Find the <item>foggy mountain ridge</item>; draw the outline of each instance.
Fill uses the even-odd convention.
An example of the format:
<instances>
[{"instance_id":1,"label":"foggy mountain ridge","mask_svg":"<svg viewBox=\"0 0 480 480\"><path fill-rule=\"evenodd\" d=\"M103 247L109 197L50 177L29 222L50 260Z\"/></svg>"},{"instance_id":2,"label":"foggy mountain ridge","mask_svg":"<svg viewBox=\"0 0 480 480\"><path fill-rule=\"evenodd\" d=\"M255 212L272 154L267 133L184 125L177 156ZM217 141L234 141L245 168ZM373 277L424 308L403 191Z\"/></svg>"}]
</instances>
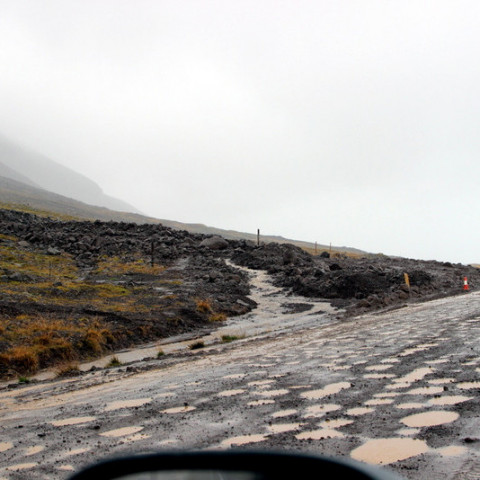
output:
<instances>
[{"instance_id":1,"label":"foggy mountain ridge","mask_svg":"<svg viewBox=\"0 0 480 480\"><path fill-rule=\"evenodd\" d=\"M40 154L27 150L0 134L0 201L8 205L26 206L35 209L75 217L79 219L141 223L158 223L174 229L209 235L218 235L231 240L244 239L257 242L257 234L211 227L200 223L184 223L173 220L159 219L144 215L124 201L105 195L100 187L94 181ZM262 233L261 242L291 243L309 249L314 249L314 243L305 241L287 239L281 236L266 235ZM342 247L341 250L357 253L365 253L354 248ZM318 245L319 251L328 249L327 245Z\"/></svg>"},{"instance_id":2,"label":"foggy mountain ridge","mask_svg":"<svg viewBox=\"0 0 480 480\"><path fill-rule=\"evenodd\" d=\"M124 201L104 194L100 186L87 177L43 155L24 148L0 134L0 175L4 177L19 181L25 184L45 189L45 190L89 204L120 211L140 214L141 212L131 205Z\"/></svg>"},{"instance_id":3,"label":"foggy mountain ridge","mask_svg":"<svg viewBox=\"0 0 480 480\"><path fill-rule=\"evenodd\" d=\"M66 215L82 220L91 220L112 221L143 224L148 223L160 224L178 230L185 230L191 233L198 233L208 235L219 235L225 238L235 240L243 239L255 242L257 238L256 234L228 230L207 226L203 224L189 224L171 220L153 218L134 213L116 211L107 208L90 205L22 182L9 177L0 176L0 208L8 208L22 211L27 210L49 212L54 216L55 214ZM261 242L291 243L309 249L314 249L314 243L292 240L277 236L261 235ZM362 253L361 251L350 248L343 248L338 250ZM318 245L319 252L329 248L325 246ZM3 168L0 164L0 173Z\"/></svg>"},{"instance_id":4,"label":"foggy mountain ridge","mask_svg":"<svg viewBox=\"0 0 480 480\"><path fill-rule=\"evenodd\" d=\"M12 179L26 184L32 186L40 188L37 184L36 184L29 178L4 164L4 163L0 162L0 176Z\"/></svg>"}]
</instances>

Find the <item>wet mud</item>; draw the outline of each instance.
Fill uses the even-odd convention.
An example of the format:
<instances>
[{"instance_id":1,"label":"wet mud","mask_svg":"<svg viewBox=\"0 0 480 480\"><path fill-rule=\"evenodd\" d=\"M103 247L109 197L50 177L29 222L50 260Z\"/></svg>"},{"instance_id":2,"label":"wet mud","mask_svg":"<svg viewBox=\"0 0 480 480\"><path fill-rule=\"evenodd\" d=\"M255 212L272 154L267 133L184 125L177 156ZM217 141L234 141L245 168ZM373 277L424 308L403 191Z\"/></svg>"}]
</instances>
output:
<instances>
[{"instance_id":1,"label":"wet mud","mask_svg":"<svg viewBox=\"0 0 480 480\"><path fill-rule=\"evenodd\" d=\"M64 479L84 465L110 455L174 449L224 449L229 448L282 449L353 458L392 470L409 479L478 479L480 468L480 401L480 294L473 293L408 306L400 310L359 316L346 321L334 310L313 302L308 310L278 309L278 305L296 302L269 283L269 278L257 276L252 279L252 296L259 305L258 310L234 319L224 327L225 331L245 333L244 337L230 343L220 343L221 332L216 332L203 349L192 351L181 342L172 345L172 351L159 358L133 361L128 365L85 372L74 379L48 380L13 389L4 384L0 388L0 479Z\"/></svg>"}]
</instances>

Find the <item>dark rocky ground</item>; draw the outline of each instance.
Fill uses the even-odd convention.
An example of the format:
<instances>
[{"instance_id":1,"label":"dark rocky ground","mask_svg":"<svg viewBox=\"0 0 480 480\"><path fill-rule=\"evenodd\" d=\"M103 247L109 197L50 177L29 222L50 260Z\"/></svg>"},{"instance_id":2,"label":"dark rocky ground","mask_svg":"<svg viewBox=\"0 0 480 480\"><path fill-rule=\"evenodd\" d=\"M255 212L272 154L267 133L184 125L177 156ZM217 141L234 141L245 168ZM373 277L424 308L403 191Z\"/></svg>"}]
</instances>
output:
<instances>
[{"instance_id":1,"label":"dark rocky ground","mask_svg":"<svg viewBox=\"0 0 480 480\"><path fill-rule=\"evenodd\" d=\"M480 270L474 267L446 262L426 261L379 255L372 255L354 258L339 254L331 256L326 252L317 256L313 256L292 245L284 244L269 244L254 248L234 251L232 259L236 263L256 269L266 270L274 277L276 285L289 289L296 294L307 297L327 299L333 303L347 307L348 316L368 311L398 306L410 301L416 301L441 297L457 294L463 289L463 278L467 276L470 289L475 289L480 283ZM405 272L409 276L410 289L405 283Z\"/></svg>"},{"instance_id":2,"label":"dark rocky ground","mask_svg":"<svg viewBox=\"0 0 480 480\"><path fill-rule=\"evenodd\" d=\"M39 313L59 316L68 312L73 318L96 317L107 323L115 338L107 347L112 349L130 346L158 338L214 326L213 315L219 319L248 312L256 305L249 297L249 280L246 274L226 264L224 259L230 259L236 264L268 271L273 277L275 284L301 296L326 299L345 308L348 316L368 311L398 307L408 302L457 294L463 290L463 277L467 276L472 290L480 284L480 270L465 265L387 257L383 255L353 258L338 254L331 258L326 253L315 257L293 245L272 243L258 246L248 241L228 240L166 228L160 225L110 222L62 221L9 210L0 210L0 233L6 236L1 243L29 251L43 252L54 257L67 255L73 259L84 281L98 285L105 281L130 288L137 307L125 312L99 308L82 301L67 306L45 301L29 300L29 296L17 298L7 293L8 284L26 280L14 269L4 269L0 284L0 315L7 317ZM148 264L166 266L165 270L155 275L139 272L106 277L95 270L100 259L117 257L126 261L141 258ZM203 309L198 307L198 299L206 299L210 305ZM405 285L404 272L409 274L410 288ZM57 296L62 294L61 286L53 287L58 289ZM27 278L32 284L36 278Z\"/></svg>"}]
</instances>

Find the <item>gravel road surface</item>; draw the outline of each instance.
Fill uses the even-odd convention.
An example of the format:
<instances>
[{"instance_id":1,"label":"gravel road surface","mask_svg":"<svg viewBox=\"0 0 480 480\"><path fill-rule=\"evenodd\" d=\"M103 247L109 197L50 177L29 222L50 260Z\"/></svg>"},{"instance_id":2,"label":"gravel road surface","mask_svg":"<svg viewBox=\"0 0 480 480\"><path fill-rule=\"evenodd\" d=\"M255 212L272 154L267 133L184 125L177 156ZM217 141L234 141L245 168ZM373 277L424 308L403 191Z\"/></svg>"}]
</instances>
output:
<instances>
[{"instance_id":1,"label":"gravel road surface","mask_svg":"<svg viewBox=\"0 0 480 480\"><path fill-rule=\"evenodd\" d=\"M409 479L480 479L480 293L470 293L345 320L333 310L312 301L288 296L268 284L268 279L260 272L252 279L258 310L228 324L222 332L241 333L246 337L224 345L211 335L202 350L173 349L161 358L137 361L117 368L99 369L73 378L47 380L22 386L0 385L0 479L65 479L75 470L98 459L113 455L171 449L211 449L246 448L302 451L348 457L384 466Z\"/></svg>"}]
</instances>

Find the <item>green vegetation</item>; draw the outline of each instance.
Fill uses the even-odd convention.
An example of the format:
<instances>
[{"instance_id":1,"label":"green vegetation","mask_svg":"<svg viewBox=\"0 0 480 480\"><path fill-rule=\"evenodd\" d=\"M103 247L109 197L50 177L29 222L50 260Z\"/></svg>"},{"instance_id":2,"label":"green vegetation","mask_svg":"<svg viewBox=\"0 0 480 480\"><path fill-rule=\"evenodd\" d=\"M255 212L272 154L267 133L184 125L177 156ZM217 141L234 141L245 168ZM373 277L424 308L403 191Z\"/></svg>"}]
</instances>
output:
<instances>
[{"instance_id":1,"label":"green vegetation","mask_svg":"<svg viewBox=\"0 0 480 480\"><path fill-rule=\"evenodd\" d=\"M106 366L106 368L108 368L117 367L122 365L122 363L117 356L113 356L109 361Z\"/></svg>"},{"instance_id":2,"label":"green vegetation","mask_svg":"<svg viewBox=\"0 0 480 480\"><path fill-rule=\"evenodd\" d=\"M157 358L160 358L164 356L165 354L163 350L161 348L157 353Z\"/></svg>"},{"instance_id":3,"label":"green vegetation","mask_svg":"<svg viewBox=\"0 0 480 480\"><path fill-rule=\"evenodd\" d=\"M208 318L210 322L222 322L226 320L227 318L227 316L223 313L212 313Z\"/></svg>"},{"instance_id":4,"label":"green vegetation","mask_svg":"<svg viewBox=\"0 0 480 480\"><path fill-rule=\"evenodd\" d=\"M16 237L0 234L0 290L4 307L0 316L0 377L32 375L40 369L57 365L62 376L69 373L61 371L64 365L72 365L80 360L93 358L111 351L118 344L129 345L155 336L156 323L147 318L158 318L164 307L172 308L173 303L181 308L185 305L175 294L163 300L154 287L167 284L169 289L174 287L175 278L157 278L167 268L157 265L151 266L147 259L140 258L139 254L124 261L118 257L101 259L96 270L87 277L80 271L73 258L69 254L48 255L44 251L21 247ZM116 278L129 274L149 276L149 284L135 284L127 286L123 277L121 282ZM142 319L137 323L105 321L105 316L110 314ZM71 375L74 369L69 367Z\"/></svg>"},{"instance_id":5,"label":"green vegetation","mask_svg":"<svg viewBox=\"0 0 480 480\"><path fill-rule=\"evenodd\" d=\"M12 235L0 234L0 378L15 378L34 375L40 369L53 367L61 377L78 373L78 362L94 359L120 348L126 348L190 329L203 322L223 322L227 317L218 303L212 298L200 297L200 288L195 298L185 284L183 270L152 263L149 249L143 244L128 241L123 227L118 227L123 243L113 240L112 251L123 252L117 255L97 257L96 247L79 241L82 246L77 257L49 246L51 237L51 245L74 245L81 234L73 233L65 237L69 243L56 242L54 230L39 247L34 246L40 240L35 236L29 237L28 222L17 231L26 232L24 238L31 238L31 242L24 242ZM13 209L59 220L72 220L73 217L53 214L26 206L14 206L0 203L0 207ZM89 225L83 225L80 230L89 229ZM204 346L192 345L193 350ZM75 224L71 232L78 232ZM44 222L46 231L50 222ZM71 224L65 231L70 232Z\"/></svg>"},{"instance_id":6,"label":"green vegetation","mask_svg":"<svg viewBox=\"0 0 480 480\"><path fill-rule=\"evenodd\" d=\"M221 340L222 338L222 343L229 343L233 341L245 338L245 335L222 335Z\"/></svg>"},{"instance_id":7,"label":"green vegetation","mask_svg":"<svg viewBox=\"0 0 480 480\"><path fill-rule=\"evenodd\" d=\"M126 261L117 257L103 257L99 260L95 274L112 276L136 274L151 275L158 275L164 271L166 267L159 265L153 265L145 258L137 258L133 260Z\"/></svg>"}]
</instances>

